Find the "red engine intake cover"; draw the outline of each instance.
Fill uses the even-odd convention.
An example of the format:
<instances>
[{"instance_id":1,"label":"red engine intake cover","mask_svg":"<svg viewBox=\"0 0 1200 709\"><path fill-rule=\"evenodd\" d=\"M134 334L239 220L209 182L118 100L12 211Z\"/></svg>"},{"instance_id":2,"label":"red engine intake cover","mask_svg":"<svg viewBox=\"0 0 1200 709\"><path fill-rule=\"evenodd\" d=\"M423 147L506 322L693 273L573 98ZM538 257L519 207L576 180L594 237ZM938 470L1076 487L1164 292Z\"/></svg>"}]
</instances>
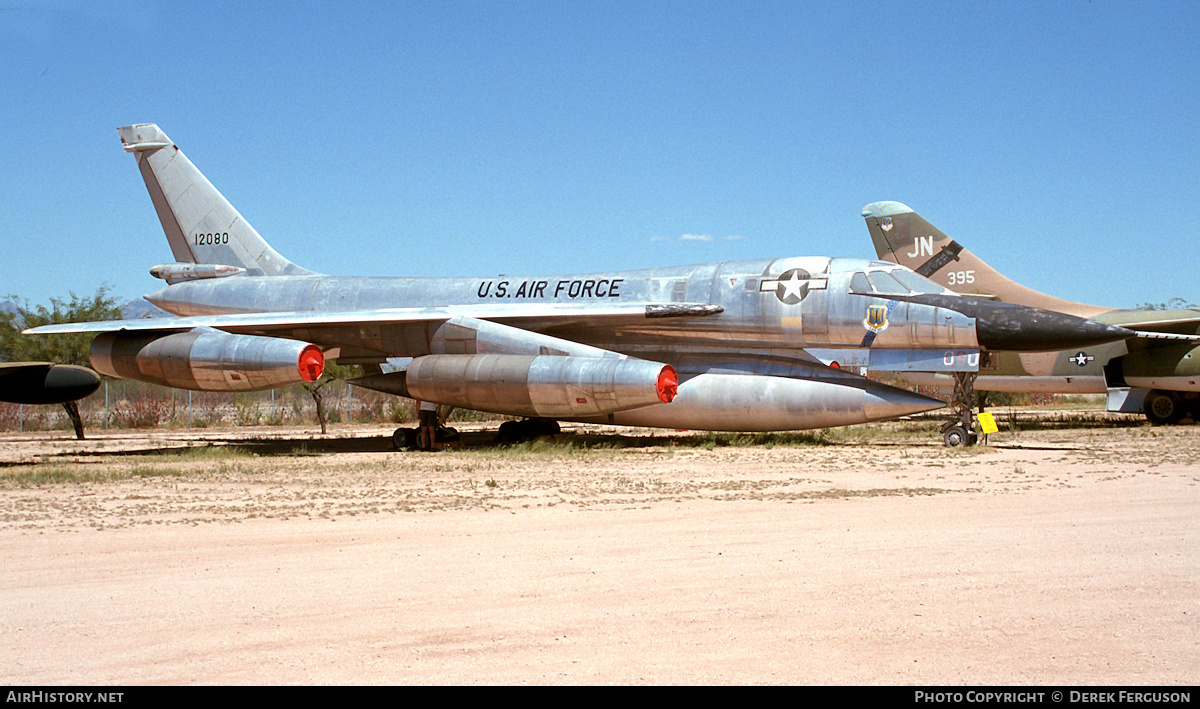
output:
<instances>
[{"instance_id":1,"label":"red engine intake cover","mask_svg":"<svg viewBox=\"0 0 1200 709\"><path fill-rule=\"evenodd\" d=\"M676 371L671 366L666 365L660 373L657 382L657 392L660 400L666 403L670 403L676 397L678 389L678 376Z\"/></svg>"},{"instance_id":2,"label":"red engine intake cover","mask_svg":"<svg viewBox=\"0 0 1200 709\"><path fill-rule=\"evenodd\" d=\"M323 373L325 362L322 351L315 345L310 345L303 349L298 359L298 368L301 376L305 381L312 382L317 380Z\"/></svg>"}]
</instances>

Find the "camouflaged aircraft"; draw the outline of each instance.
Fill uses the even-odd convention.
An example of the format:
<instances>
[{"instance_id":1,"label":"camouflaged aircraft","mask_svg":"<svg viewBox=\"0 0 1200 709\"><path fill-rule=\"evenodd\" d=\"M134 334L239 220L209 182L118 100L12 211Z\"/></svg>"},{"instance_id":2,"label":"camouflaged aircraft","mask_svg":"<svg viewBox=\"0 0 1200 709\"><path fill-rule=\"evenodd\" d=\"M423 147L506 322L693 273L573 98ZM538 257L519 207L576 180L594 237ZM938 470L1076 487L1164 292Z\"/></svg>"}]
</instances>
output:
<instances>
[{"instance_id":1,"label":"camouflaged aircraft","mask_svg":"<svg viewBox=\"0 0 1200 709\"><path fill-rule=\"evenodd\" d=\"M45 326L30 333L99 332L90 351L92 364L103 374L189 389L240 391L283 386L319 378L326 357L363 367L366 373L352 384L438 404L526 418L536 422L559 420L702 430L767 431L830 427L891 418L942 407L944 402L827 366L806 351L809 347L852 348L866 353L876 369L953 371L977 367L980 351L1062 349L1124 339L1133 334L1121 328L1047 310L960 296L892 263L846 258L782 258L563 276L455 278L370 278L325 276L300 267L276 253L155 124L118 128L123 148L134 155L176 261L150 269L168 285L146 298L178 317ZM393 438L399 447L412 432L401 428Z\"/></svg>"},{"instance_id":2,"label":"camouflaged aircraft","mask_svg":"<svg viewBox=\"0 0 1200 709\"><path fill-rule=\"evenodd\" d=\"M1174 424L1187 417L1200 418L1200 308L1159 311L1145 310L1121 310L1068 301L1035 291L1005 277L905 205L886 201L865 205L862 212L879 258L903 265L955 292L1072 314L1136 331L1139 337L1122 341L1067 348L1058 351L990 354L982 360L974 387L990 391L1066 393L1106 393L1109 411L1142 412L1152 424ZM905 374L906 380L916 383L949 387L951 376L929 372Z\"/></svg>"}]
</instances>

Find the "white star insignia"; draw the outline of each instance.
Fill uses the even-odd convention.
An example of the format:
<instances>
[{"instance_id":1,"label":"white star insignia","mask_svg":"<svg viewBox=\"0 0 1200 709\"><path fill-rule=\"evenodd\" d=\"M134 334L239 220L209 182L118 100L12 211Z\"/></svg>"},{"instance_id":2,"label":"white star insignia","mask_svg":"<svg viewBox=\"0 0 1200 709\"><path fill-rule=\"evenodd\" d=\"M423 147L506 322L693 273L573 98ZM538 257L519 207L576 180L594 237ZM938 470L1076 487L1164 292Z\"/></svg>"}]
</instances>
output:
<instances>
[{"instance_id":1,"label":"white star insignia","mask_svg":"<svg viewBox=\"0 0 1200 709\"><path fill-rule=\"evenodd\" d=\"M1069 358L1069 361L1081 367L1086 366L1086 364L1094 359L1094 357L1081 351L1077 354Z\"/></svg>"},{"instance_id":2,"label":"white star insignia","mask_svg":"<svg viewBox=\"0 0 1200 709\"><path fill-rule=\"evenodd\" d=\"M803 296L802 287L807 281L807 279L802 279L797 272L793 272L788 280L781 280L777 282L784 287L783 297L794 296L798 299Z\"/></svg>"}]
</instances>

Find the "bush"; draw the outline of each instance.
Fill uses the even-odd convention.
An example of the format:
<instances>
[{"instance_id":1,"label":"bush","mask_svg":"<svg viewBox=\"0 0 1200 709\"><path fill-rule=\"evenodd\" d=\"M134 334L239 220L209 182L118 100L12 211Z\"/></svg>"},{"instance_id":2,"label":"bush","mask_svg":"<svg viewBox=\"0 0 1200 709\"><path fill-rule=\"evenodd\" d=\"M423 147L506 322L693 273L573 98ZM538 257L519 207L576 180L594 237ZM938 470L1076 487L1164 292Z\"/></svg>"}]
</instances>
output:
<instances>
[{"instance_id":1,"label":"bush","mask_svg":"<svg viewBox=\"0 0 1200 709\"><path fill-rule=\"evenodd\" d=\"M131 428L152 428L170 420L171 410L170 399L152 394L145 394L120 401L111 410L110 415L111 425L118 427Z\"/></svg>"}]
</instances>

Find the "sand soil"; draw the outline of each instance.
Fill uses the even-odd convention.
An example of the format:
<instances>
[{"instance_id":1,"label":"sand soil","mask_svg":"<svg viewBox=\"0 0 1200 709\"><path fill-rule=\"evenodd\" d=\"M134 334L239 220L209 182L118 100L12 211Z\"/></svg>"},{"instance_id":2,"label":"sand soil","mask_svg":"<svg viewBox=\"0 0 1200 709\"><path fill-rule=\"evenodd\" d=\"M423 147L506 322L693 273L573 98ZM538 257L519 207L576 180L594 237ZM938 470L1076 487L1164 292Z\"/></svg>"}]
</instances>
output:
<instances>
[{"instance_id":1,"label":"sand soil","mask_svg":"<svg viewBox=\"0 0 1200 709\"><path fill-rule=\"evenodd\" d=\"M581 430L552 445L502 449L484 444L433 454L391 452L383 428L345 428L324 439L299 430L113 432L78 443L63 433L0 434L0 681L8 684L517 683L1189 684L1200 672L1200 425L1168 429L1131 426L995 434L987 447L948 451L926 434L881 431L878 437L804 444L769 439L751 447L691 438L620 436Z\"/></svg>"}]
</instances>

